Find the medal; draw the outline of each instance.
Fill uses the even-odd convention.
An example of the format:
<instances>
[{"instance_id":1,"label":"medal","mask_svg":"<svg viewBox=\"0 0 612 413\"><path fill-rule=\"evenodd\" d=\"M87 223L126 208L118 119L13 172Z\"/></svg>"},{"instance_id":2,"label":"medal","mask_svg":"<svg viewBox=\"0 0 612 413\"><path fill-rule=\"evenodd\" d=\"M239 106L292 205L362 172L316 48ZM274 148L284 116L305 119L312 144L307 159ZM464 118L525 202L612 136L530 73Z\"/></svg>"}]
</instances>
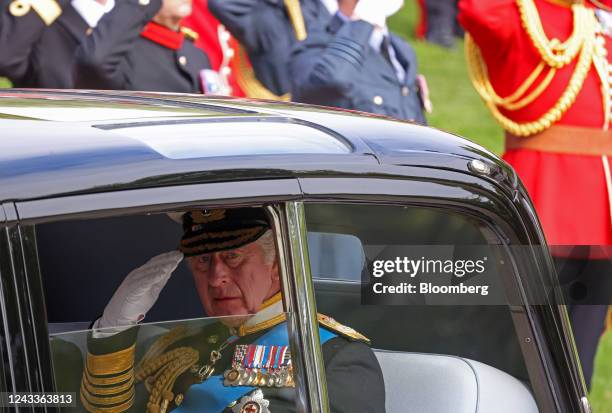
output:
<instances>
[{"instance_id":1,"label":"medal","mask_svg":"<svg viewBox=\"0 0 612 413\"><path fill-rule=\"evenodd\" d=\"M263 398L263 392L259 389L257 389L248 395L241 398L239 402L232 407L232 413L270 413L269 407L269 401Z\"/></svg>"},{"instance_id":2,"label":"medal","mask_svg":"<svg viewBox=\"0 0 612 413\"><path fill-rule=\"evenodd\" d=\"M236 345L232 359L232 364L230 368L224 372L224 386L246 386L269 387L294 387L293 383L290 352L288 346L266 345L253 345Z\"/></svg>"}]
</instances>

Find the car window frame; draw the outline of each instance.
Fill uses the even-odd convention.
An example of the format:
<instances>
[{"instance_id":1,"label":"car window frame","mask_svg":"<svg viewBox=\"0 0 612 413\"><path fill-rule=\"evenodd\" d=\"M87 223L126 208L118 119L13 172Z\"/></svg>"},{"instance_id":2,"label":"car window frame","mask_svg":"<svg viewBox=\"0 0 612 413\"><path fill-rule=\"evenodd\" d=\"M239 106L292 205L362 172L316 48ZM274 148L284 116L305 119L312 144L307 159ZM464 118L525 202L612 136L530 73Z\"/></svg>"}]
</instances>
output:
<instances>
[{"instance_id":1,"label":"car window frame","mask_svg":"<svg viewBox=\"0 0 612 413\"><path fill-rule=\"evenodd\" d=\"M543 239L525 239L526 229L522 234L503 219L500 212L484 211L485 202L470 200L470 196L482 197L509 216L519 214L517 207L504 190L490 181L485 181L469 175L445 171L445 180L432 180L429 176L410 179L392 180L387 177L365 178L345 177L327 178L311 177L299 178L300 185L305 194L304 199L297 202L357 202L374 204L385 203L390 205L442 207L477 219L491 230L497 240L506 247L523 243L547 245ZM546 317L545 305L528 305L522 284L520 293L522 307L514 306L511 313L534 393L534 397L541 411L565 411L568 405L578 412L582 407L581 398L586 396L586 388L574 354L556 348L558 343L551 344L543 332L540 320ZM534 268L542 274L555 270L549 256L542 257L541 251L532 251L534 257L527 257L533 266L524 267L525 260L516 261L511 253L506 254L511 259L514 277L520 281L519 274ZM568 313L563 305L553 310L561 321L559 327L564 333L564 344L573 349L573 335L566 322ZM569 364L570 378L566 380L560 373L554 361L553 355ZM526 211L533 211L532 207L514 193L515 200L519 200ZM461 176L462 186L451 179L454 174ZM466 184L466 179L478 184L478 189ZM492 194L498 195L493 199Z\"/></svg>"},{"instance_id":2,"label":"car window frame","mask_svg":"<svg viewBox=\"0 0 612 413\"><path fill-rule=\"evenodd\" d=\"M280 222L276 223L282 228L277 233L279 246L292 255L299 253L285 264L288 273L293 273L301 256L302 270L306 273L304 288L312 288L312 279L305 266L303 242L301 247L299 239L305 240L305 230L303 210L295 206L301 202L336 202L385 203L446 208L484 220L483 202L468 202L469 195L476 195L490 200L492 193L505 197L504 192L489 181L484 182L474 177L473 181L488 188L473 189L468 185L462 185L462 194L457 193L458 184L451 179L445 182L423 176L416 178L399 180L395 177L361 178L350 177L336 178L303 178L198 184L105 192L16 202L15 207L19 215L19 227L45 222L77 218L93 218L143 212L159 212L183 208L198 203L211 207L222 205L226 207L274 203L280 206ZM534 382L538 405L555 409L568 403L558 400L559 385L547 370L550 359L542 348L545 340L537 329L532 309L526 306L523 329L529 333L524 336L533 337L538 346L537 351L531 352L534 362L525 361L538 371L545 384ZM313 411L328 411L326 392L324 388L325 376L320 364L311 362L304 365L314 368L314 373L305 373L305 382L317 383L308 390L309 409ZM492 225L505 225L498 213L491 213L485 222ZM506 225L502 230L498 228L501 238L508 238L508 234L516 234ZM316 311L314 301L306 306L308 312ZM295 298L291 298L288 305L296 306ZM497 204L506 210L507 206L497 200ZM314 360L319 359L315 352L310 353ZM314 340L314 334L310 330L307 335ZM318 395L313 395L314 389L321 389ZM299 320L290 321L290 325L295 326ZM448 188L450 192L445 193L442 187ZM43 384L43 389L49 389L48 384ZM15 212L12 225L17 218ZM511 199L506 198L511 206Z\"/></svg>"}]
</instances>

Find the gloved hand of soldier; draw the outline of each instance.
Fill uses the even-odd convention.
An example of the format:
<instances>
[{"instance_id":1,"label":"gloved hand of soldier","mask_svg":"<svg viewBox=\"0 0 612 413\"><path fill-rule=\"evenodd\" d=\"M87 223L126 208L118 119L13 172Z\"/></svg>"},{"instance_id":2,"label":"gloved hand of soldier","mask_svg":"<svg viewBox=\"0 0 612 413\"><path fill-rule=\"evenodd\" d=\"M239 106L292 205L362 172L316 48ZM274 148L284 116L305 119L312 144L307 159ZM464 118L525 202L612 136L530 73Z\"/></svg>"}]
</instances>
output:
<instances>
[{"instance_id":1,"label":"gloved hand of soldier","mask_svg":"<svg viewBox=\"0 0 612 413\"><path fill-rule=\"evenodd\" d=\"M113 334L134 325L141 321L152 307L156 301L171 275L183 258L183 253L179 251L172 251L157 255L144 264L129 273L115 292L105 308L102 317L95 322L93 328L98 329L115 327L115 331L109 332Z\"/></svg>"},{"instance_id":2,"label":"gloved hand of soldier","mask_svg":"<svg viewBox=\"0 0 612 413\"><path fill-rule=\"evenodd\" d=\"M362 20L371 24L376 28L383 29L386 25L386 19L397 12L403 6L403 0L358 0L357 4L354 10L352 17L353 20Z\"/></svg>"}]
</instances>

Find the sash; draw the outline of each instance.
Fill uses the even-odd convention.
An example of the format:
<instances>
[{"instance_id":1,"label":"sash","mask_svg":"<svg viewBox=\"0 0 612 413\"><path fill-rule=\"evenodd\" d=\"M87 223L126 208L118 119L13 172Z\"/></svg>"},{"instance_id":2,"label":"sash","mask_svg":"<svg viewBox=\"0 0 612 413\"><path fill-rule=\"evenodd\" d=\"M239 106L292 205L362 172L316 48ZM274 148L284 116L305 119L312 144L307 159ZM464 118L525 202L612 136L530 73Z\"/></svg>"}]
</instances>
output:
<instances>
[{"instance_id":1,"label":"sash","mask_svg":"<svg viewBox=\"0 0 612 413\"><path fill-rule=\"evenodd\" d=\"M191 386L185 393L183 401L180 406L173 410L174 413L218 413L223 411L229 404L258 388L251 386L223 386L223 374L218 375L213 375L204 382ZM288 345L288 335L286 322L282 322L250 344L267 345ZM324 328L319 327L320 343L323 344L338 335Z\"/></svg>"}]
</instances>

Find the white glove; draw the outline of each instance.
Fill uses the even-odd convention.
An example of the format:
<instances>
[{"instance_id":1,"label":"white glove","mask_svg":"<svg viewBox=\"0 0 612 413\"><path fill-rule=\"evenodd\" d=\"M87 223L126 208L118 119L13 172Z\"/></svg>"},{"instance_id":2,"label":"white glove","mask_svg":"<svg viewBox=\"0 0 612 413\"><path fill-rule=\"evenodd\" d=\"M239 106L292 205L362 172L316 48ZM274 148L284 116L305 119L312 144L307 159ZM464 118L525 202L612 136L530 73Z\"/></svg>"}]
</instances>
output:
<instances>
[{"instance_id":1,"label":"white glove","mask_svg":"<svg viewBox=\"0 0 612 413\"><path fill-rule=\"evenodd\" d=\"M403 0L358 0L358 1L352 16L353 20L363 20L371 24L377 28L382 28L386 26L386 18L396 13L403 6Z\"/></svg>"},{"instance_id":2,"label":"white glove","mask_svg":"<svg viewBox=\"0 0 612 413\"><path fill-rule=\"evenodd\" d=\"M141 321L155 303L161 291L176 268L183 258L183 253L178 251L163 253L152 258L145 264L129 273L115 292L105 308L102 317L96 321L93 328L104 328L134 325Z\"/></svg>"}]
</instances>

